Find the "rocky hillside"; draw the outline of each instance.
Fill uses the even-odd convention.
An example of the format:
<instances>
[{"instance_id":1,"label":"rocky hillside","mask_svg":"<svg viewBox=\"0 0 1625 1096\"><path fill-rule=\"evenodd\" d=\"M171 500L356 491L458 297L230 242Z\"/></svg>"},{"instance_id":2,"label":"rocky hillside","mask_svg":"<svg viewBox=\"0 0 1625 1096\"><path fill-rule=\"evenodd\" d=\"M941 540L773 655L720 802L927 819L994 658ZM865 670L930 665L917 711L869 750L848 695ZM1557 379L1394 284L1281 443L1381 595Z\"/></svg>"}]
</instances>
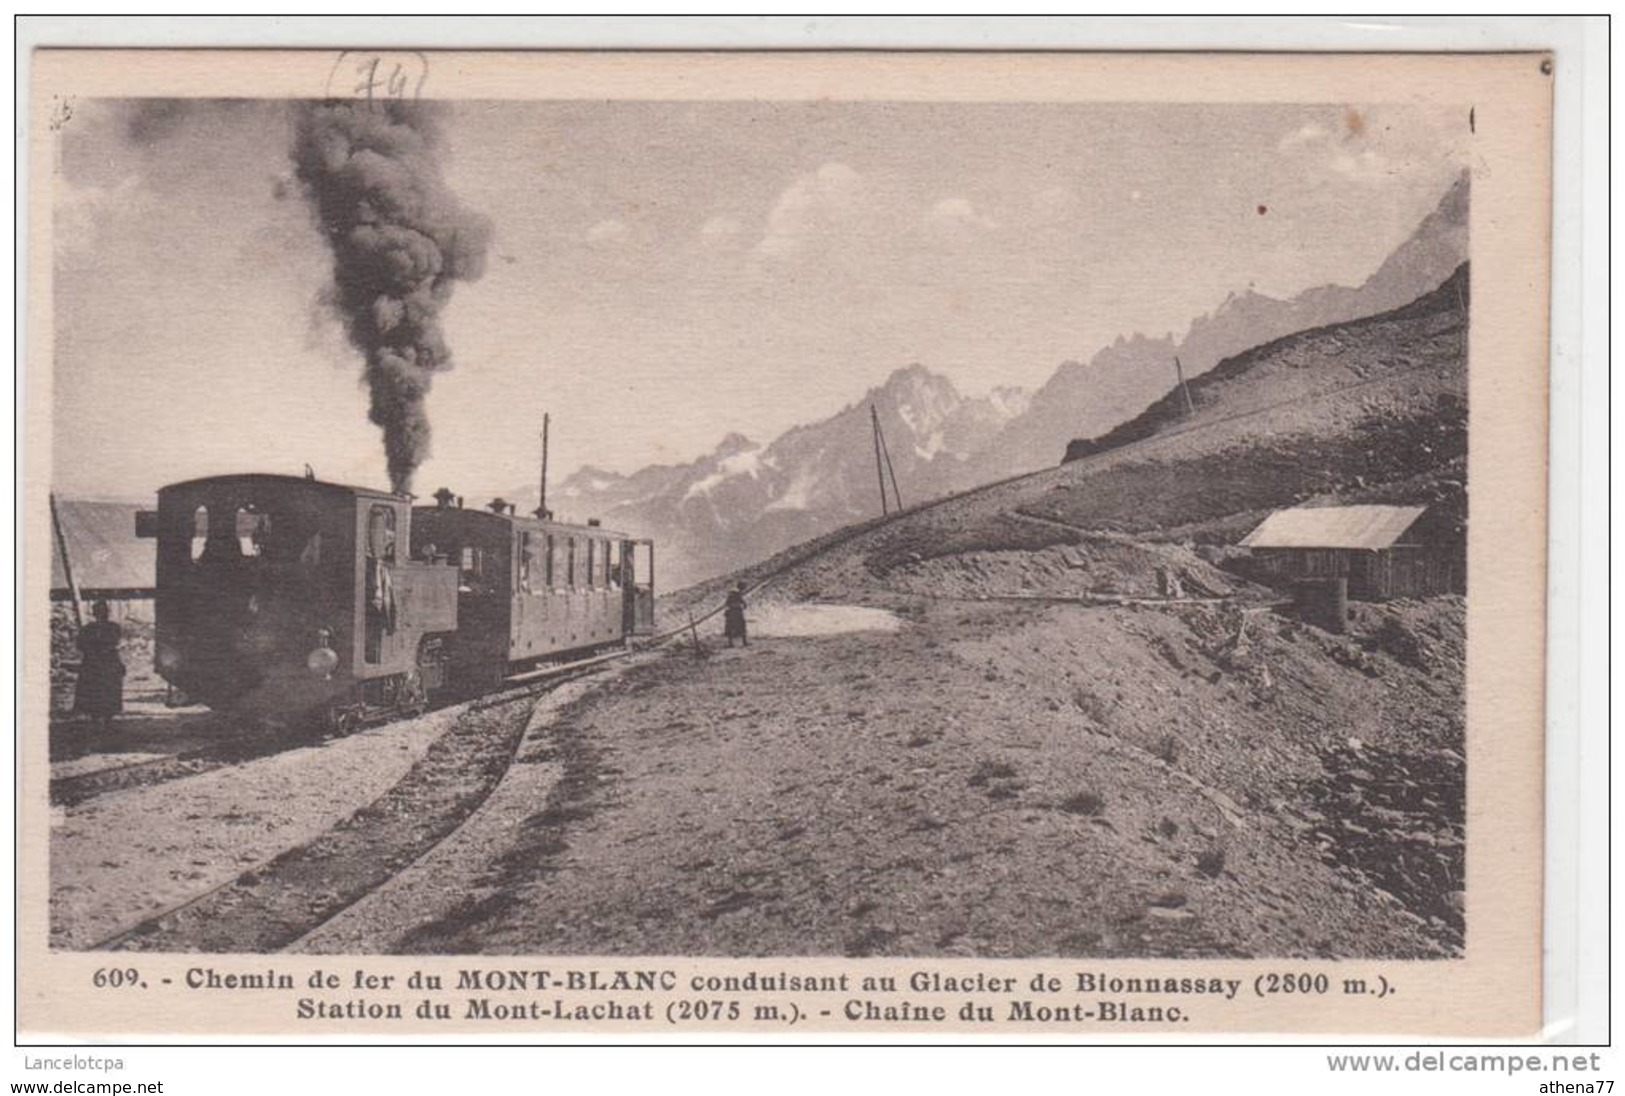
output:
<instances>
[{"instance_id":1,"label":"rocky hillside","mask_svg":"<svg viewBox=\"0 0 1625 1096\"><path fill-rule=\"evenodd\" d=\"M1469 267L1463 263L1438 288L1392 311L1357 322L1303 331L1227 359L1207 374L1188 383L1185 393L1174 387L1138 415L1096 438L1074 439L1065 450L1068 461L1105 452L1171 430L1202 426L1237 415L1290 404L1312 395L1354 385L1368 385L1388 377L1420 370L1448 387L1464 389L1465 372L1434 361L1441 351L1459 359L1459 342L1470 297Z\"/></svg>"}]
</instances>

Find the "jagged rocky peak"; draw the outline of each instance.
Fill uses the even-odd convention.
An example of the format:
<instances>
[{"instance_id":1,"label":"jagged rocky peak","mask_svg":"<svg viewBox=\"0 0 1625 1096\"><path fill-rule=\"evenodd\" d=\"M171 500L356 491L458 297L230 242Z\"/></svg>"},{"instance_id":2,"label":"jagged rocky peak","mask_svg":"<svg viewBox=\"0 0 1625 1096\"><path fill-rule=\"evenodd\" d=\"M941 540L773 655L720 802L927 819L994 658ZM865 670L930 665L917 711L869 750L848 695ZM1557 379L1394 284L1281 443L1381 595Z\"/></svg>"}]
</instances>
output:
<instances>
[{"instance_id":1,"label":"jagged rocky peak","mask_svg":"<svg viewBox=\"0 0 1625 1096\"><path fill-rule=\"evenodd\" d=\"M713 451L712 456L716 458L724 458L760 448L760 445L744 435L736 431L727 434Z\"/></svg>"},{"instance_id":2,"label":"jagged rocky peak","mask_svg":"<svg viewBox=\"0 0 1625 1096\"><path fill-rule=\"evenodd\" d=\"M1033 392L1019 386L1000 386L995 388L983 399L989 409L1002 419L1013 418L1023 413L1031 406Z\"/></svg>"},{"instance_id":3,"label":"jagged rocky peak","mask_svg":"<svg viewBox=\"0 0 1625 1096\"><path fill-rule=\"evenodd\" d=\"M946 378L934 372L920 362L913 362L908 365L894 369L882 387L891 387L901 384L919 384L935 381L946 382Z\"/></svg>"},{"instance_id":4,"label":"jagged rocky peak","mask_svg":"<svg viewBox=\"0 0 1625 1096\"><path fill-rule=\"evenodd\" d=\"M877 402L887 400L900 407L910 405L951 407L962 399L956 388L948 378L918 363L894 370L880 387L871 391L870 398Z\"/></svg>"},{"instance_id":5,"label":"jagged rocky peak","mask_svg":"<svg viewBox=\"0 0 1625 1096\"><path fill-rule=\"evenodd\" d=\"M558 485L557 490L562 497L574 498L587 494L608 490L626 482L627 476L591 465L583 465L574 472L564 478Z\"/></svg>"}]
</instances>

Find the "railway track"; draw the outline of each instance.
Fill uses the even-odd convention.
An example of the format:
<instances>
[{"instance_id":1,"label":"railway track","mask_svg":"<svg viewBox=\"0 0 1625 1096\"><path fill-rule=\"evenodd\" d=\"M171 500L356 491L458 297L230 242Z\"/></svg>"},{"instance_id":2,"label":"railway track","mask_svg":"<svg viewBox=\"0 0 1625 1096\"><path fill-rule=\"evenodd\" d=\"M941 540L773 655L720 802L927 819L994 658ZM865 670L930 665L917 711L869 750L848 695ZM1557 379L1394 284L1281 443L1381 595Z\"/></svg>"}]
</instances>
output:
<instances>
[{"instance_id":1,"label":"railway track","mask_svg":"<svg viewBox=\"0 0 1625 1096\"><path fill-rule=\"evenodd\" d=\"M300 744L300 740L281 734L264 732L239 737L191 751L54 779L50 781L49 800L53 806L74 807L106 793L151 785L208 772L273 754Z\"/></svg>"},{"instance_id":2,"label":"railway track","mask_svg":"<svg viewBox=\"0 0 1625 1096\"><path fill-rule=\"evenodd\" d=\"M218 886L91 945L88 950L265 953L282 949L371 893L452 835L489 796L510 769L533 709L522 702L603 668L606 659L593 659L591 664L560 667L545 680L483 698L460 713L456 722L393 788L334 828Z\"/></svg>"},{"instance_id":3,"label":"railway track","mask_svg":"<svg viewBox=\"0 0 1625 1096\"><path fill-rule=\"evenodd\" d=\"M312 728L300 731L264 728L232 735L229 739L185 752L51 780L49 798L52 806L73 807L107 793L162 783L242 763L321 740L328 732ZM577 674L638 652L628 648L575 661L547 666L515 676L492 692L465 703L474 711L540 694ZM358 730L378 725L370 722Z\"/></svg>"}]
</instances>

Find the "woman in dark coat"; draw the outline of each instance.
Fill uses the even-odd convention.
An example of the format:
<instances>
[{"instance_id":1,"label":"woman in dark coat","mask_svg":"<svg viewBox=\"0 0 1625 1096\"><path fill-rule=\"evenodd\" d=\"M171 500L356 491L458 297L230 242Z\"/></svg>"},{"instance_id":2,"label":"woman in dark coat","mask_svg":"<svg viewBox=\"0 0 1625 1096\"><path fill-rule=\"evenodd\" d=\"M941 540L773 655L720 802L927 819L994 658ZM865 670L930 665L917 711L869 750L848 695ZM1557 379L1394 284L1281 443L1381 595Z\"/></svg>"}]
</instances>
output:
<instances>
[{"instance_id":1,"label":"woman in dark coat","mask_svg":"<svg viewBox=\"0 0 1625 1096\"><path fill-rule=\"evenodd\" d=\"M736 638L745 646L748 646L745 615L746 603L744 596L744 585L741 581L727 596L724 610L725 636L731 649Z\"/></svg>"},{"instance_id":2,"label":"woman in dark coat","mask_svg":"<svg viewBox=\"0 0 1625 1096\"><path fill-rule=\"evenodd\" d=\"M109 620L110 610L106 600L97 600L93 607L94 621L81 628L77 642L82 657L75 693L75 712L105 726L122 708L122 687L125 668L119 656L121 628Z\"/></svg>"}]
</instances>

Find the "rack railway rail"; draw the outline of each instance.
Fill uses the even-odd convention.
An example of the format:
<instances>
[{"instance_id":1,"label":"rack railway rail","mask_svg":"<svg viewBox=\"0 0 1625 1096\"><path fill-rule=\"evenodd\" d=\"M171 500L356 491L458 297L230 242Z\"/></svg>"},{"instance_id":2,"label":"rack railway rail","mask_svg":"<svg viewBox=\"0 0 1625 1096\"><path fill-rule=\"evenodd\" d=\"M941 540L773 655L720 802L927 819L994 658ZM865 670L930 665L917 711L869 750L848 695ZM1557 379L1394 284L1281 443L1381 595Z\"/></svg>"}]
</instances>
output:
<instances>
[{"instance_id":1,"label":"rack railway rail","mask_svg":"<svg viewBox=\"0 0 1625 1096\"><path fill-rule=\"evenodd\" d=\"M470 704L396 785L334 828L224 882L92 944L87 950L187 952L268 952L281 950L367 896L454 834L486 800L509 771L532 714L531 705L519 703L603 668L596 659L594 665L561 668L545 682Z\"/></svg>"}]
</instances>

